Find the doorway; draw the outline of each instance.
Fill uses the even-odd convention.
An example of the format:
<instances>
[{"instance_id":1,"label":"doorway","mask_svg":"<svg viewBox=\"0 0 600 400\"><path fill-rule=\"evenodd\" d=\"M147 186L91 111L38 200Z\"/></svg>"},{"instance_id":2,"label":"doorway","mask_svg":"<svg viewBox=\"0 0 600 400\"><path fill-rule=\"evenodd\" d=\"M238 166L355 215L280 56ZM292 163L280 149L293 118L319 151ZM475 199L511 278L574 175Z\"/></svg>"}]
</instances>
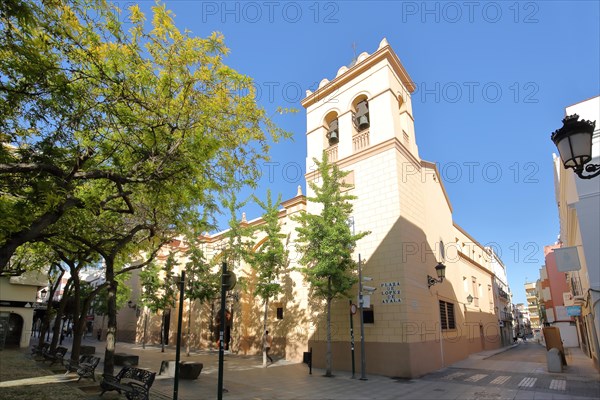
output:
<instances>
[{"instance_id":1,"label":"doorway","mask_svg":"<svg viewBox=\"0 0 600 400\"><path fill-rule=\"evenodd\" d=\"M23 318L18 314L14 313L10 313L8 320L8 331L6 336L5 347L8 348L19 348L23 329Z\"/></svg>"}]
</instances>

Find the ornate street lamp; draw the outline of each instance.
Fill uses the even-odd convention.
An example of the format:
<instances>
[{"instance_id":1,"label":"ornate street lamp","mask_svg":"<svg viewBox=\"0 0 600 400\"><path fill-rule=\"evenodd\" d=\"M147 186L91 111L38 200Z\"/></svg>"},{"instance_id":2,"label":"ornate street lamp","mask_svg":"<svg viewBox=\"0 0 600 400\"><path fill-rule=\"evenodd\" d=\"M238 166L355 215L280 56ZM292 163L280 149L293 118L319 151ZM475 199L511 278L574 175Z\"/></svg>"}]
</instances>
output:
<instances>
[{"instance_id":1,"label":"ornate street lamp","mask_svg":"<svg viewBox=\"0 0 600 400\"><path fill-rule=\"evenodd\" d=\"M445 277L445 272L446 266L440 262L439 261L435 268L436 272L438 278L437 279L429 275L427 275L428 288L436 284L437 283L442 283Z\"/></svg>"},{"instance_id":2,"label":"ornate street lamp","mask_svg":"<svg viewBox=\"0 0 600 400\"><path fill-rule=\"evenodd\" d=\"M600 164L588 164L592 159L592 138L595 127L595 123L587 120L579 120L577 113L563 118L563 126L552 133L551 138L554 143L557 147L565 169L572 168L577 175L583 179L590 179L600 175ZM584 175L584 171L590 174L591 175Z\"/></svg>"}]
</instances>

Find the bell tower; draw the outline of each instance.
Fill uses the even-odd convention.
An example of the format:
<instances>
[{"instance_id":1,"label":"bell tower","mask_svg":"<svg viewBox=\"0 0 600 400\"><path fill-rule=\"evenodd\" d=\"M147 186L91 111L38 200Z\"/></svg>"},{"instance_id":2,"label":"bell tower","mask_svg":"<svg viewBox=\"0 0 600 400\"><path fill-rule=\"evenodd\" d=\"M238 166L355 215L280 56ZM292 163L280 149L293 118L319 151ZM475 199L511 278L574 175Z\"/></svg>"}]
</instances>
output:
<instances>
[{"instance_id":1,"label":"bell tower","mask_svg":"<svg viewBox=\"0 0 600 400\"><path fill-rule=\"evenodd\" d=\"M313 156L319 160L323 150L327 150L330 161L348 161L393 139L418 161L419 157L415 139L412 112L411 93L416 89L408 74L386 40L382 39L376 52L370 55L365 52L361 53L352 65L339 68L335 77L331 82L326 78L321 81L318 88L314 93L307 90L307 97L301 102L307 111L307 171L311 170Z\"/></svg>"},{"instance_id":2,"label":"bell tower","mask_svg":"<svg viewBox=\"0 0 600 400\"><path fill-rule=\"evenodd\" d=\"M383 39L374 53L361 53L352 65L339 68L334 80L323 79L315 92L308 91L301 104L306 108L307 122L307 143L306 176L307 182L317 179L313 158L321 159L323 152L343 170L349 172L344 181L351 186L347 189L357 198L353 202L354 230L372 232L356 243L355 255L361 254L363 261L363 274L373 279L372 286L377 289L370 296L369 311L375 323L366 327L368 353L371 365L385 365L380 372L397 376L417 376L430 368L410 361L411 356L417 361L430 344L402 334L401 327L407 324L435 321L437 306L427 286L427 275L433 274L433 266L437 264L432 251L439 238L436 228L452 226L451 215L435 171L435 164L421 160L415 138L411 96L415 89L413 82L387 41ZM336 321L340 326L347 321L347 303L341 301L333 305ZM310 213L318 213L318 205L308 201L306 210ZM415 249L422 249L429 254L429 258L416 255ZM312 345L322 346L322 338L315 338ZM395 354L397 362L389 363L390 354ZM340 343L339 353L343 354L346 347ZM314 195L307 184L307 197Z\"/></svg>"}]
</instances>

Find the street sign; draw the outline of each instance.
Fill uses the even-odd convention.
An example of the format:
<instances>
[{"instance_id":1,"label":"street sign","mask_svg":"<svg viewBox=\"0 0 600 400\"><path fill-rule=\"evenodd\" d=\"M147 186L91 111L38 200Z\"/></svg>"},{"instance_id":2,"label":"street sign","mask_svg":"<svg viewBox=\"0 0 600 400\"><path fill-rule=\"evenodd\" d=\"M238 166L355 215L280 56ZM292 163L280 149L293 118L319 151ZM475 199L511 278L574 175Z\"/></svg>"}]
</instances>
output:
<instances>
[{"instance_id":1,"label":"street sign","mask_svg":"<svg viewBox=\"0 0 600 400\"><path fill-rule=\"evenodd\" d=\"M350 308L351 312L352 315L356 314L357 310L357 308L356 304L351 304Z\"/></svg>"},{"instance_id":2,"label":"street sign","mask_svg":"<svg viewBox=\"0 0 600 400\"><path fill-rule=\"evenodd\" d=\"M581 316L581 306L568 306L566 307L567 315L570 316Z\"/></svg>"},{"instance_id":3,"label":"street sign","mask_svg":"<svg viewBox=\"0 0 600 400\"><path fill-rule=\"evenodd\" d=\"M224 281L225 289L226 291L230 291L235 287L237 282L237 278L234 272L233 271L229 271L224 274Z\"/></svg>"}]
</instances>

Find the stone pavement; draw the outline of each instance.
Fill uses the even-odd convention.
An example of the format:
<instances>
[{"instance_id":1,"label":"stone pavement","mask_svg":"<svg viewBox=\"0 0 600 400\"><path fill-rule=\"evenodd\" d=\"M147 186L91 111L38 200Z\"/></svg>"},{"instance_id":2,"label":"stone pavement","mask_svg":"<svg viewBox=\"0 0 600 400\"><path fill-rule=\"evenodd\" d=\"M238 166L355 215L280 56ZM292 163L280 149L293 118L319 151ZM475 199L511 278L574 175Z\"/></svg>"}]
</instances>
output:
<instances>
[{"instance_id":1,"label":"stone pavement","mask_svg":"<svg viewBox=\"0 0 600 400\"><path fill-rule=\"evenodd\" d=\"M600 397L600 385L597 372L579 349L569 349L567 356L568 368L561 374L551 374L546 371L545 363L541 363L540 355L545 355L545 348L536 343L521 343L516 346L475 354L464 360L418 379L397 379L367 374L368 380L352 379L349 372L334 370L335 377L328 378L323 376L324 370L314 369L310 376L306 365L277 360L266 368L262 368L262 357L230 354L225 355L224 387L228 391L224 394L223 399L258 399L262 400L289 399L350 399L509 399L513 400L530 399L577 399L581 400ZM181 380L179 384L179 400L217 399L218 352L214 351L197 351L187 356L182 351L181 360L186 361L199 361L205 365L198 379L191 381ZM140 367L158 371L162 360L175 360L174 348L168 347L163 354L158 346L147 346L143 350L141 345L117 343L117 351L140 356ZM173 392L173 377L158 374L151 391L151 399L171 400ZM83 380L79 383L68 383L77 386L87 394L82 398L93 399L111 399L124 398L112 391L99 397L98 384L90 380ZM102 356L105 343L86 339L84 344L91 345L96 344L96 354ZM97 371L103 371L101 364ZM361 376L358 370L355 377Z\"/></svg>"}]
</instances>

